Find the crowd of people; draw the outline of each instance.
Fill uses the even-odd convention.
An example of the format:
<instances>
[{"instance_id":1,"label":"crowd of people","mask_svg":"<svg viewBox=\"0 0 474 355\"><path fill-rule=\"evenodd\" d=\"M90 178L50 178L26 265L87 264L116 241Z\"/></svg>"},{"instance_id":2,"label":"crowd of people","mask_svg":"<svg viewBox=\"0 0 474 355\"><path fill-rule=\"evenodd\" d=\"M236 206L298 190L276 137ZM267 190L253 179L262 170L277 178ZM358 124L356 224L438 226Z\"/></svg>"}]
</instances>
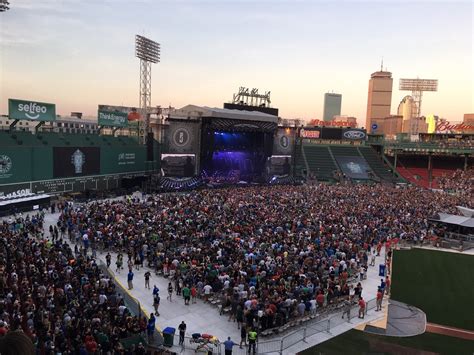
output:
<instances>
[{"instance_id":1,"label":"crowd of people","mask_svg":"<svg viewBox=\"0 0 474 355\"><path fill-rule=\"evenodd\" d=\"M71 249L62 237L63 233L56 227L48 232L43 230L43 214L39 213L32 216L17 215L1 222L0 227L0 336L11 333L15 334L19 331L30 338L36 354L93 354L97 353L132 354L144 354L144 345L139 345L131 351L126 351L119 340L142 333L147 329L146 319L131 315L125 306L122 297L115 289L114 283L100 269L93 258L85 256ZM66 206L64 214L70 213ZM24 345L26 339L20 340ZM9 344L10 351L13 345Z\"/></svg>"},{"instance_id":2,"label":"crowd of people","mask_svg":"<svg viewBox=\"0 0 474 355\"><path fill-rule=\"evenodd\" d=\"M465 170L458 169L452 173L452 174L438 178L437 181L439 188L443 190L462 193L474 198L474 167L469 168Z\"/></svg>"},{"instance_id":3,"label":"crowd of people","mask_svg":"<svg viewBox=\"0 0 474 355\"><path fill-rule=\"evenodd\" d=\"M148 265L169 278L175 291L180 294L184 288L195 291L205 299L213 295L222 296L224 307L230 308L230 317L243 325L264 329L280 326L292 319L347 298L355 289L348 281L365 272L372 253L380 249L382 244L393 239L415 240L437 234L426 220L438 211L453 212L457 204L468 206L473 203L464 196L455 196L423 190L414 187L398 188L391 186L337 185L246 187L149 196L146 201L137 200L95 202L75 210L65 211L60 218L60 225L76 240L86 239L88 247L124 253L133 264Z\"/></svg>"},{"instance_id":4,"label":"crowd of people","mask_svg":"<svg viewBox=\"0 0 474 355\"><path fill-rule=\"evenodd\" d=\"M112 201L98 201L76 207L66 206L62 208L58 223L47 231L43 229L43 215L9 217L0 224L0 336L10 331L21 330L28 336L40 354L92 354L100 350L104 352L127 353L121 344L120 339L145 332L150 327L145 319L131 315L113 283L97 264L93 256L98 249L119 253L121 261L114 266L110 257L107 261L108 267L117 267L118 272L125 267L133 280L133 267L150 266L170 280L169 298L173 292L183 295L187 305L201 295L204 299L220 295L223 307L229 309L229 320L235 320L243 334L283 325L292 320L354 296L359 305L364 304L362 286L358 282L383 246L396 239L411 240L436 235L436 229L428 224L428 217L440 211L453 213L457 204L473 208L469 194L454 195L410 187L315 184L317 185L231 188L149 196L145 199L132 198ZM66 237L77 243L72 249L66 241ZM132 353L139 353L145 349L141 346ZM156 308L158 317L159 295Z\"/></svg>"}]
</instances>

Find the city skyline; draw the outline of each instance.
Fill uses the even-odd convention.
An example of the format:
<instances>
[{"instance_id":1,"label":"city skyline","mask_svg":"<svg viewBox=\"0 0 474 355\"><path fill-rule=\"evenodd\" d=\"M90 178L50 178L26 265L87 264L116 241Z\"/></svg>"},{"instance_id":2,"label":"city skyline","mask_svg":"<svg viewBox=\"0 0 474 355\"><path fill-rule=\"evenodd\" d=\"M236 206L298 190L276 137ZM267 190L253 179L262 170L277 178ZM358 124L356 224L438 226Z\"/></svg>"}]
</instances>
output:
<instances>
[{"instance_id":1,"label":"city skyline","mask_svg":"<svg viewBox=\"0 0 474 355\"><path fill-rule=\"evenodd\" d=\"M11 3L11 9L0 15L0 46L1 90L0 113L7 113L8 97L56 103L58 114L67 115L72 111L79 111L88 116L96 116L98 104L138 106L139 62L134 56L134 37L137 32L162 44L162 62L152 68L152 105L182 107L188 104L217 107L230 100L240 85L272 92L272 107L278 107L282 118L322 119L324 93L332 90L344 96L344 106L340 114L357 117L359 126L364 126L367 106L368 81L371 73L380 70L380 62L384 57L384 69L393 73L392 115L406 93L398 90L398 79L403 78L430 78L439 80L439 91L424 98L422 114L434 113L451 121L462 121L464 113L473 112L472 3L463 1L453 3L431 2L407 3L344 2L342 6L327 2L297 1L298 6L286 1L269 2L191 1L138 1L134 4L119 0L98 2L70 0L66 1L46 0L38 4L30 0L18 0Z\"/></svg>"}]
</instances>

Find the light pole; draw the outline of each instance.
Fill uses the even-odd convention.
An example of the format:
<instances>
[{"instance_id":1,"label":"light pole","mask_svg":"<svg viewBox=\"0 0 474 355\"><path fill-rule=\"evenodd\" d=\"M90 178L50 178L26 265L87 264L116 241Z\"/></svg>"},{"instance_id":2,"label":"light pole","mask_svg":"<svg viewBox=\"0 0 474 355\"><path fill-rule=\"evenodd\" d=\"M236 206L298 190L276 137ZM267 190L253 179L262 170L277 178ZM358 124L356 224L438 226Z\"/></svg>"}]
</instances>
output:
<instances>
[{"instance_id":1,"label":"light pole","mask_svg":"<svg viewBox=\"0 0 474 355\"><path fill-rule=\"evenodd\" d=\"M142 121L143 119L146 127L139 129L139 136L142 143L147 143L145 138L150 131L150 116L148 113L148 109L151 105L151 65L160 62L160 44L140 35L136 35L136 42L135 51L136 57L140 59L140 85L139 98Z\"/></svg>"}]
</instances>

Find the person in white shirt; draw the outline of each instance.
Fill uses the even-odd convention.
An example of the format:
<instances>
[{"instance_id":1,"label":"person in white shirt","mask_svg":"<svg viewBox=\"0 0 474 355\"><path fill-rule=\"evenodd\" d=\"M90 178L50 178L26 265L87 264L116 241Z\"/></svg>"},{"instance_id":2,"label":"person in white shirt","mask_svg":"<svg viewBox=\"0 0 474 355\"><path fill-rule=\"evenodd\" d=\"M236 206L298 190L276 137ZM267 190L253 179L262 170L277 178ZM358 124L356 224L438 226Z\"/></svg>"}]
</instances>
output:
<instances>
[{"instance_id":1,"label":"person in white shirt","mask_svg":"<svg viewBox=\"0 0 474 355\"><path fill-rule=\"evenodd\" d=\"M250 300L246 300L248 301L245 301L244 305L244 309L246 310L250 310L252 301Z\"/></svg>"},{"instance_id":2,"label":"person in white shirt","mask_svg":"<svg viewBox=\"0 0 474 355\"><path fill-rule=\"evenodd\" d=\"M107 300L107 296L105 294L101 293L99 296L99 303L100 305L104 304Z\"/></svg>"},{"instance_id":3,"label":"person in white shirt","mask_svg":"<svg viewBox=\"0 0 474 355\"><path fill-rule=\"evenodd\" d=\"M311 299L310 302L311 306L310 307L310 312L313 316L316 312L316 301L315 299Z\"/></svg>"},{"instance_id":4,"label":"person in white shirt","mask_svg":"<svg viewBox=\"0 0 474 355\"><path fill-rule=\"evenodd\" d=\"M208 284L206 284L203 289L204 291L204 295L205 301L207 301L212 291L212 287Z\"/></svg>"},{"instance_id":5,"label":"person in white shirt","mask_svg":"<svg viewBox=\"0 0 474 355\"><path fill-rule=\"evenodd\" d=\"M123 316L124 312L126 308L126 306L122 305L120 305L118 309L119 311L119 315L122 316Z\"/></svg>"}]
</instances>

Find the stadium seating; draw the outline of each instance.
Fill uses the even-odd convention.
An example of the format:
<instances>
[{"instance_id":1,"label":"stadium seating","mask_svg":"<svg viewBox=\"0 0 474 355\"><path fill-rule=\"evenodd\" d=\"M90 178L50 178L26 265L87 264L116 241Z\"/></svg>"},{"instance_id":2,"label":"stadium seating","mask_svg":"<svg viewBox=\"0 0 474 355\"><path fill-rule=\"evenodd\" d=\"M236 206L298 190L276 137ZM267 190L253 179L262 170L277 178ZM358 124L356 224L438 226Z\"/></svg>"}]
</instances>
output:
<instances>
[{"instance_id":1,"label":"stadium seating","mask_svg":"<svg viewBox=\"0 0 474 355\"><path fill-rule=\"evenodd\" d=\"M392 182L401 180L398 178L393 176L391 169L384 163L382 159L375 151L375 150L370 147L358 147L357 149L365 159L372 170L379 178L385 181Z\"/></svg>"},{"instance_id":2,"label":"stadium seating","mask_svg":"<svg viewBox=\"0 0 474 355\"><path fill-rule=\"evenodd\" d=\"M306 167L303 155L302 148L303 150L302 146L297 146L295 150L294 163L296 165L295 168L295 176L299 176L299 177L303 176L302 171L302 170L306 169Z\"/></svg>"},{"instance_id":3,"label":"stadium seating","mask_svg":"<svg viewBox=\"0 0 474 355\"><path fill-rule=\"evenodd\" d=\"M330 181L334 180L334 172L339 170L327 146L307 145L303 145L303 154L305 155L309 170L320 180L325 180Z\"/></svg>"},{"instance_id":4,"label":"stadium seating","mask_svg":"<svg viewBox=\"0 0 474 355\"><path fill-rule=\"evenodd\" d=\"M340 145L342 146L331 146L330 149L334 156L355 156L359 157L361 156L358 150L353 146L346 146Z\"/></svg>"}]
</instances>

